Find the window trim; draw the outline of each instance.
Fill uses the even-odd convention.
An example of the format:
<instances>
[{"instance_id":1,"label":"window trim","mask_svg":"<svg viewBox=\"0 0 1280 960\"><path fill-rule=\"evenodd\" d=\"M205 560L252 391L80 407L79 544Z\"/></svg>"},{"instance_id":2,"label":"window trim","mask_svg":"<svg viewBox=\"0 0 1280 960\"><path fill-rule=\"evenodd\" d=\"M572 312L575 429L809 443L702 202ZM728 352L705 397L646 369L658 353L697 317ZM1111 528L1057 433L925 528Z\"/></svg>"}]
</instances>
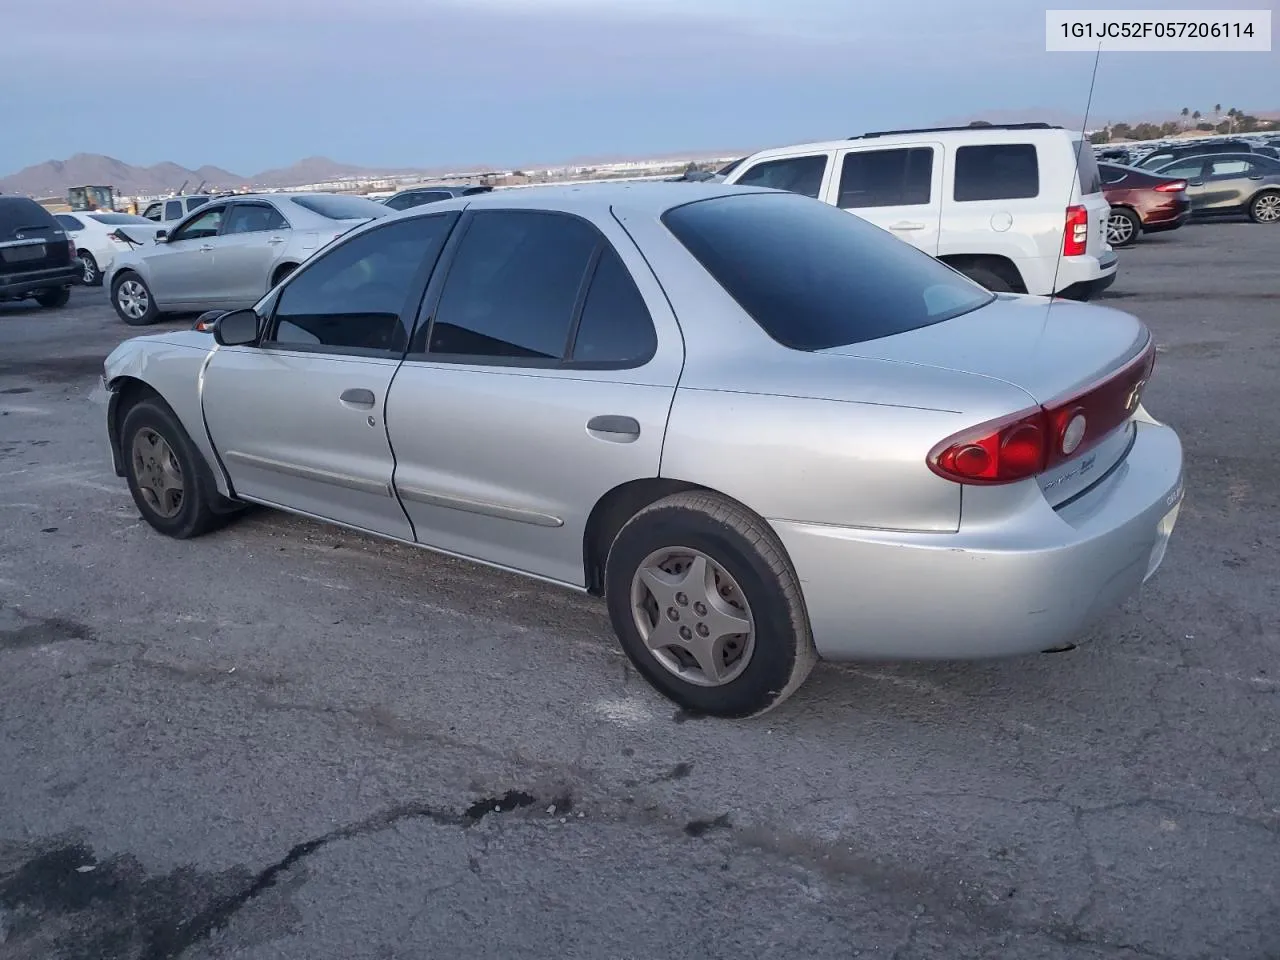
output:
<instances>
[{"instance_id":1,"label":"window trim","mask_svg":"<svg viewBox=\"0 0 1280 960\"><path fill-rule=\"evenodd\" d=\"M457 225L441 253L411 330L407 348L403 358L405 363L563 371L615 371L639 369L650 363L657 355L660 335L651 310L626 261L597 224L588 217L562 210L520 207L486 207L480 211L464 210L461 223ZM580 221L588 225L596 235L596 242L583 272L560 359L430 353L429 346L440 300L463 240L478 217L489 213L512 214L532 214L563 217ZM585 361L569 359L575 344L587 295L594 280L606 244L619 259L639 294L654 333L654 349L642 360L616 361ZM414 350L420 334L423 350Z\"/></svg>"},{"instance_id":2,"label":"window trim","mask_svg":"<svg viewBox=\"0 0 1280 960\"><path fill-rule=\"evenodd\" d=\"M261 332L253 347L278 353L297 353L325 356L403 360L412 341L417 316L431 280L444 260L445 253L455 241L462 210L442 210L408 217L382 218L372 221L368 229L357 228L334 241L291 273L282 284L270 294L266 316L262 320ZM434 262L422 264L412 279L398 319L402 346L395 350L284 343L272 339L278 328L278 309L281 299L290 286L346 245L370 233L403 225L406 221L433 218L450 218L446 240Z\"/></svg>"}]
</instances>

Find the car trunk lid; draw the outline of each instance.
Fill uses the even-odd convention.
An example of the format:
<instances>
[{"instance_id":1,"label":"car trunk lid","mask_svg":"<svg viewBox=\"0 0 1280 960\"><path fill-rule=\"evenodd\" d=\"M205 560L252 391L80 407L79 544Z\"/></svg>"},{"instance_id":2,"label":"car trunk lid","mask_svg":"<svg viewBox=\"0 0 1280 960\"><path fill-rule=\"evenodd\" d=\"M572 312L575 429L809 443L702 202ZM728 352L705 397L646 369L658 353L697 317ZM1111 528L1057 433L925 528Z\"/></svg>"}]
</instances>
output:
<instances>
[{"instance_id":1,"label":"car trunk lid","mask_svg":"<svg viewBox=\"0 0 1280 960\"><path fill-rule=\"evenodd\" d=\"M1019 387L1028 397L1027 411L1009 410L1010 415L1037 411L1048 434L1049 455L1036 477L1047 499L1055 506L1071 499L1106 475L1127 454L1134 433L1133 419L1154 358L1154 347L1149 331L1137 318L1116 310L1040 298L1004 294L985 307L953 319L902 334L826 351L832 353L935 367L1001 381ZM1063 433L1077 416L1084 418L1064 440Z\"/></svg>"}]
</instances>

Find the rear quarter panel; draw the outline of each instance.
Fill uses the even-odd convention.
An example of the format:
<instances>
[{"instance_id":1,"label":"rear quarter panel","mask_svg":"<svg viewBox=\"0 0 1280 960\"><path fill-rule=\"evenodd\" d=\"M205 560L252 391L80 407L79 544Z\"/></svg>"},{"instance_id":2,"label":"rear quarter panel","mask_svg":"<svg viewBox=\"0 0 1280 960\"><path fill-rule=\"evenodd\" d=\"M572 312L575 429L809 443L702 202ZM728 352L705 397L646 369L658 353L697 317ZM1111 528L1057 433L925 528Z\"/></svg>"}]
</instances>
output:
<instances>
[{"instance_id":1,"label":"rear quarter panel","mask_svg":"<svg viewBox=\"0 0 1280 960\"><path fill-rule=\"evenodd\" d=\"M171 408L210 466L220 492L227 496L230 491L205 428L200 396L200 386L204 368L215 346L211 335L189 331L134 338L119 345L104 362L104 377L109 388L117 391L127 379L137 380L154 390Z\"/></svg>"}]
</instances>

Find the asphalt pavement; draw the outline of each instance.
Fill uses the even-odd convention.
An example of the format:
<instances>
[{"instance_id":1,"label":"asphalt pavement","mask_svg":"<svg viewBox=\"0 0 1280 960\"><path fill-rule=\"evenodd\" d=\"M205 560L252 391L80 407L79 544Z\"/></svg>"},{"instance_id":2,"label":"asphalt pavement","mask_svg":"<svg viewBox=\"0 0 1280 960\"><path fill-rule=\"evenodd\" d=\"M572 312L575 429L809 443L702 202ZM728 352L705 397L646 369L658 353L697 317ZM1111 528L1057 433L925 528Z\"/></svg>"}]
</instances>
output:
<instances>
[{"instance_id":1,"label":"asphalt pavement","mask_svg":"<svg viewBox=\"0 0 1280 960\"><path fill-rule=\"evenodd\" d=\"M1121 277L1103 302L1136 313L1154 329L1161 349L1146 405L1180 431L1187 449L1188 494L1164 567L1139 596L1071 651L985 663L821 665L792 700L759 721L715 721L681 714L629 670L597 601L491 570L261 510L200 541L172 542L146 528L108 460L99 374L105 353L135 331L116 320L101 290L78 290L65 310L0 304L0 958L7 960L340 960L434 958L633 960L780 957L1257 960L1280 957L1280 414L1280 229L1235 223L1188 227L1122 252Z\"/></svg>"}]
</instances>

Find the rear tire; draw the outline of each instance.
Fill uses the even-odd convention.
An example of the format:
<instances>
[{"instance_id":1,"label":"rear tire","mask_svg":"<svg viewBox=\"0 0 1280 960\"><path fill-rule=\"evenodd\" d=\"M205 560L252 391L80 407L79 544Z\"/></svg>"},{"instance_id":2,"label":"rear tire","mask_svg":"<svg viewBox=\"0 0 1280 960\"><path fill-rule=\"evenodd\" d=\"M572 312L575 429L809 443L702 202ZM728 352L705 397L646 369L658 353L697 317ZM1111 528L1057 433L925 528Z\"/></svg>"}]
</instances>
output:
<instances>
[{"instance_id":1,"label":"rear tire","mask_svg":"<svg viewBox=\"0 0 1280 960\"><path fill-rule=\"evenodd\" d=\"M1263 191L1256 196L1250 204L1249 211L1250 218L1256 223L1272 224L1280 223L1280 191Z\"/></svg>"},{"instance_id":2,"label":"rear tire","mask_svg":"<svg viewBox=\"0 0 1280 960\"><path fill-rule=\"evenodd\" d=\"M79 250L77 255L82 265L82 281L85 286L100 286L103 282L103 276L92 253L86 250Z\"/></svg>"},{"instance_id":3,"label":"rear tire","mask_svg":"<svg viewBox=\"0 0 1280 960\"><path fill-rule=\"evenodd\" d=\"M70 287L61 287L52 289L44 290L35 295L35 300L42 308L55 309L66 306L70 298Z\"/></svg>"},{"instance_id":4,"label":"rear tire","mask_svg":"<svg viewBox=\"0 0 1280 960\"><path fill-rule=\"evenodd\" d=\"M661 694L694 713L734 718L760 715L784 701L802 684L818 660L798 579L780 541L766 522L736 502L713 493L687 492L669 496L641 510L621 528L610 549L605 568L605 593L610 616L621 646L637 669ZM734 626L746 623L746 631L735 631Z\"/></svg>"},{"instance_id":5,"label":"rear tire","mask_svg":"<svg viewBox=\"0 0 1280 960\"><path fill-rule=\"evenodd\" d=\"M1141 235L1142 227L1140 218L1131 210L1121 207L1113 207L1110 211L1107 226L1107 233L1108 243L1114 248L1119 249L1131 246L1137 242Z\"/></svg>"},{"instance_id":6,"label":"rear tire","mask_svg":"<svg viewBox=\"0 0 1280 960\"><path fill-rule=\"evenodd\" d=\"M226 523L232 514L214 509L230 503L218 493L210 467L175 415L161 400L147 399L138 402L124 414L120 432L121 451L129 488L141 516L155 530L172 538L187 539L204 534Z\"/></svg>"},{"instance_id":7,"label":"rear tire","mask_svg":"<svg viewBox=\"0 0 1280 960\"><path fill-rule=\"evenodd\" d=\"M1009 293L1014 292L1013 285L1006 279L991 269L981 266L965 267L960 271L972 280L978 283L989 291L997 293Z\"/></svg>"},{"instance_id":8,"label":"rear tire","mask_svg":"<svg viewBox=\"0 0 1280 960\"><path fill-rule=\"evenodd\" d=\"M148 286L137 273L126 271L113 280L111 296L112 304L118 316L127 324L133 326L142 326L154 324L160 320L161 316Z\"/></svg>"}]
</instances>

